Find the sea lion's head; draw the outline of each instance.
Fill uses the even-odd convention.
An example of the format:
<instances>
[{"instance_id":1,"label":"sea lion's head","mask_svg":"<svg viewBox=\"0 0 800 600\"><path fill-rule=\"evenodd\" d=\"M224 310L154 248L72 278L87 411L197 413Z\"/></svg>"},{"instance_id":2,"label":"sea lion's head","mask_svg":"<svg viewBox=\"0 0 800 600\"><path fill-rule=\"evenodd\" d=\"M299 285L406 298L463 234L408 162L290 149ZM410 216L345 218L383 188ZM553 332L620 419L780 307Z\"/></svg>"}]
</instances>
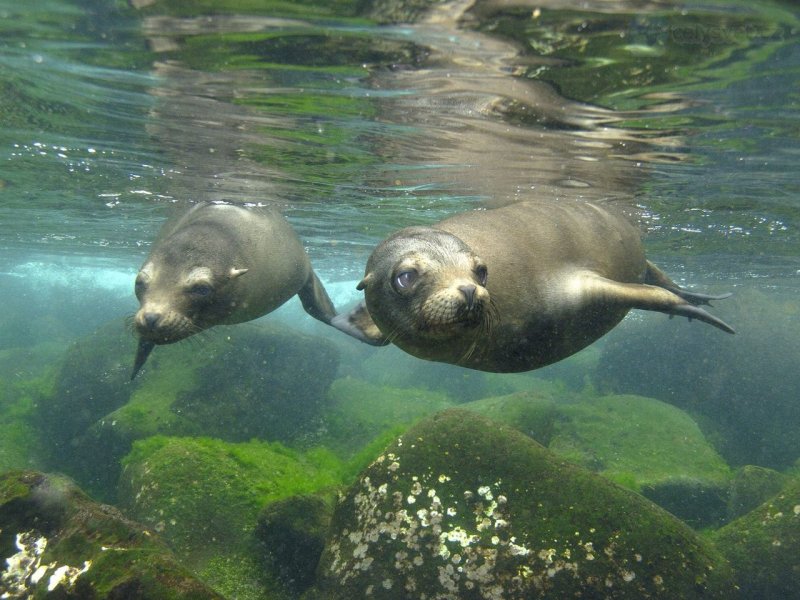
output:
<instances>
[{"instance_id":1,"label":"sea lion's head","mask_svg":"<svg viewBox=\"0 0 800 600\"><path fill-rule=\"evenodd\" d=\"M138 348L131 377L132 380L144 364L155 345L174 343L219 323L235 309L233 286L236 279L247 272L247 268L223 268L208 266L219 263L219 255L203 259L204 252L187 252L185 246L179 249L174 247L166 251L160 250L150 256L138 273L135 282L135 294L141 305L133 320L134 328L139 338ZM188 261L189 257L195 258L191 265Z\"/></svg>"},{"instance_id":2,"label":"sea lion's head","mask_svg":"<svg viewBox=\"0 0 800 600\"><path fill-rule=\"evenodd\" d=\"M245 273L247 269L230 268L223 272L208 266L193 265L187 268L161 260L147 261L138 273L135 283L135 294L141 305L134 317L134 327L139 337L154 344L170 344L181 340L220 322L235 308L230 291L232 281Z\"/></svg>"},{"instance_id":3,"label":"sea lion's head","mask_svg":"<svg viewBox=\"0 0 800 600\"><path fill-rule=\"evenodd\" d=\"M486 288L488 273L486 264L459 238L442 230L426 227L410 227L397 232L379 245L368 260L365 277L358 285L358 289L365 291L365 302L370 315L381 331L389 340L399 344L406 339L412 343L448 339L470 332L484 331L490 324L492 311L490 295Z\"/></svg>"}]
</instances>

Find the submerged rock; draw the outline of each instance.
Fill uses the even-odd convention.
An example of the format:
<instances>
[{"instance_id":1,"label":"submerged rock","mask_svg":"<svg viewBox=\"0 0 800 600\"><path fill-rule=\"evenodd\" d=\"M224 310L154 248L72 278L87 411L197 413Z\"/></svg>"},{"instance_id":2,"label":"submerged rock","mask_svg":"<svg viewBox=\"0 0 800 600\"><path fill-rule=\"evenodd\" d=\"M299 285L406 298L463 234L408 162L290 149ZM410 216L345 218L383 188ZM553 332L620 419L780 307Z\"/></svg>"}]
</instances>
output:
<instances>
[{"instance_id":1,"label":"submerged rock","mask_svg":"<svg viewBox=\"0 0 800 600\"><path fill-rule=\"evenodd\" d=\"M207 438L171 438L159 436L135 442L131 453L124 460L125 468L120 478L119 502L133 517L150 526L172 545L177 555L222 593L240 600L282 598L288 593L279 567L273 571L265 569L258 557L263 553L254 534L259 513L263 507L292 496L333 490L340 482L341 463L325 451L295 452L275 443L257 442L233 443Z\"/></svg>"},{"instance_id":2,"label":"submerged rock","mask_svg":"<svg viewBox=\"0 0 800 600\"><path fill-rule=\"evenodd\" d=\"M729 598L733 592L730 571L721 557L683 523L645 499L560 458L517 431L462 410L447 410L416 425L385 451L356 481L336 506L329 538L320 563L318 587L307 597L327 599L376 598L453 599L605 597L624 598Z\"/></svg>"},{"instance_id":3,"label":"submerged rock","mask_svg":"<svg viewBox=\"0 0 800 600\"><path fill-rule=\"evenodd\" d=\"M697 527L721 524L727 517L727 500L732 473L724 461L706 440L696 423L684 412L668 404L649 398L634 396L596 396L589 392L575 394L553 386L542 385L538 389L496 398L491 398L468 404L464 407L514 427L532 437L557 454L640 493L690 524Z\"/></svg>"},{"instance_id":4,"label":"submerged rock","mask_svg":"<svg viewBox=\"0 0 800 600\"><path fill-rule=\"evenodd\" d=\"M420 360L392 345L364 356L355 372L358 378L380 386L400 390L424 390L448 396L452 403L457 404L472 401L489 396L512 392L520 389L518 381L530 379L530 374L499 374L487 373L449 364Z\"/></svg>"},{"instance_id":5,"label":"submerged rock","mask_svg":"<svg viewBox=\"0 0 800 600\"><path fill-rule=\"evenodd\" d=\"M158 436L134 443L133 451L124 459L124 469L119 486L119 503L134 517L158 531L183 556L192 557L215 553L219 549L240 549L246 545L247 534L253 532L259 512L266 504L299 493L312 493L322 489L332 489L339 483L338 474L341 465L332 455L319 451L306 454L290 450L278 444L254 441L243 443L231 443L209 438L178 438Z\"/></svg>"},{"instance_id":6,"label":"submerged rock","mask_svg":"<svg viewBox=\"0 0 800 600\"><path fill-rule=\"evenodd\" d=\"M624 334L616 336L605 345L601 361L594 378L599 385L619 393L633 393L656 398L675 405L698 417L700 424L723 456L733 465L755 464L780 469L787 467L800 455L800 405L797 401L797 391L800 387L800 372L797 368L797 358L800 354L800 324L797 297L782 298L751 289L741 289L725 303L725 319L737 327L737 336L721 336L710 328L684 326L655 315L623 322Z\"/></svg>"},{"instance_id":7,"label":"submerged rock","mask_svg":"<svg viewBox=\"0 0 800 600\"><path fill-rule=\"evenodd\" d=\"M0 377L0 446L0 473L13 469L39 469L43 461L43 446L39 429L37 425L37 404L51 385L49 376L42 374L38 377L22 380L8 379Z\"/></svg>"},{"instance_id":8,"label":"submerged rock","mask_svg":"<svg viewBox=\"0 0 800 600\"><path fill-rule=\"evenodd\" d=\"M62 468L73 467L67 471L77 476L81 471L81 465L75 463L75 447L81 437L96 420L125 404L130 396L133 387L128 383L131 358L134 340L121 319L111 322L71 345L64 355L57 373L52 394L41 399L38 408L38 422L43 434L53 465Z\"/></svg>"},{"instance_id":9,"label":"submerged rock","mask_svg":"<svg viewBox=\"0 0 800 600\"><path fill-rule=\"evenodd\" d=\"M262 544L268 568L277 574L279 579L292 590L298 593L303 592L313 584L318 563L323 550L332 512L332 503L319 496L306 494L293 496L270 503L260 512L255 534Z\"/></svg>"},{"instance_id":10,"label":"submerged rock","mask_svg":"<svg viewBox=\"0 0 800 600\"><path fill-rule=\"evenodd\" d=\"M44 598L82 600L119 599L123 598L157 600L224 600L177 563L170 550L150 531L126 518L114 508L94 502L69 480L64 477L29 471L13 471L0 476L0 549L5 560L0 582L0 598Z\"/></svg>"},{"instance_id":11,"label":"submerged rock","mask_svg":"<svg viewBox=\"0 0 800 600\"><path fill-rule=\"evenodd\" d=\"M730 562L737 574L743 597L749 600L800 598L800 488L800 480L794 478L774 497L746 515L730 523L713 534L713 540Z\"/></svg>"},{"instance_id":12,"label":"submerged rock","mask_svg":"<svg viewBox=\"0 0 800 600\"><path fill-rule=\"evenodd\" d=\"M76 345L67 358L56 385L56 393L40 405L54 465L72 475L100 497L110 498L116 486L120 458L130 450L132 442L155 434L212 436L231 441L242 441L254 438L287 441L317 435L328 387L335 376L339 356L332 343L276 326L245 324L223 329L199 342L180 343L156 348L142 372L132 383L128 381L135 345L134 338L117 324L107 327Z\"/></svg>"},{"instance_id":13,"label":"submerged rock","mask_svg":"<svg viewBox=\"0 0 800 600\"><path fill-rule=\"evenodd\" d=\"M780 491L787 483L789 476L767 468L750 465L738 468L732 481L728 504L728 519L732 520L749 512L768 500Z\"/></svg>"}]
</instances>

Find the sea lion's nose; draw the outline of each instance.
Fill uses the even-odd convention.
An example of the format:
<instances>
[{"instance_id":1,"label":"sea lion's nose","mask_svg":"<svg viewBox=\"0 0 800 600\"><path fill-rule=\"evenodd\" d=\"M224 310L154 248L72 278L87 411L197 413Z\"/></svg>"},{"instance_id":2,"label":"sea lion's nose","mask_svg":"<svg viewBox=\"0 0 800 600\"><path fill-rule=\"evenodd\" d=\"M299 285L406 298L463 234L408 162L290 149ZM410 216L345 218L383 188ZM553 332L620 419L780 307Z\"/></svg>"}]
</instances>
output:
<instances>
[{"instance_id":1,"label":"sea lion's nose","mask_svg":"<svg viewBox=\"0 0 800 600\"><path fill-rule=\"evenodd\" d=\"M476 286L472 284L466 284L458 287L458 288L464 295L466 300L467 308L472 309L474 303L474 299L476 290Z\"/></svg>"},{"instance_id":2,"label":"sea lion's nose","mask_svg":"<svg viewBox=\"0 0 800 600\"><path fill-rule=\"evenodd\" d=\"M161 318L161 314L156 312L147 312L143 314L142 319L146 327L151 330L155 329L158 323Z\"/></svg>"}]
</instances>

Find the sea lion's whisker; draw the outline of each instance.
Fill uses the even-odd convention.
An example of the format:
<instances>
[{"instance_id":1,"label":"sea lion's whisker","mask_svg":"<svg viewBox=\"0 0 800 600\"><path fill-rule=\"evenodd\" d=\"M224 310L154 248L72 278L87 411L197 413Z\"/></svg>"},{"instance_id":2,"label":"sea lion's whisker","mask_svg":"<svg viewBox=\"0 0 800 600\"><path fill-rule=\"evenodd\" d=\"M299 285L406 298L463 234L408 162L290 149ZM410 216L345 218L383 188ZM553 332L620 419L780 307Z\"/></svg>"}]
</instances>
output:
<instances>
[{"instance_id":1,"label":"sea lion's whisker","mask_svg":"<svg viewBox=\"0 0 800 600\"><path fill-rule=\"evenodd\" d=\"M399 337L400 333L400 329L399 327L394 329L386 335L386 339L391 343L394 343L397 338Z\"/></svg>"},{"instance_id":2,"label":"sea lion's whisker","mask_svg":"<svg viewBox=\"0 0 800 600\"><path fill-rule=\"evenodd\" d=\"M478 340L474 338L469 347L462 357L460 362L465 362L469 360L472 356L478 346Z\"/></svg>"},{"instance_id":3,"label":"sea lion's whisker","mask_svg":"<svg viewBox=\"0 0 800 600\"><path fill-rule=\"evenodd\" d=\"M482 322L482 331L487 337L491 337L495 325L499 320L499 311L493 298L490 298L484 314L484 318Z\"/></svg>"}]
</instances>

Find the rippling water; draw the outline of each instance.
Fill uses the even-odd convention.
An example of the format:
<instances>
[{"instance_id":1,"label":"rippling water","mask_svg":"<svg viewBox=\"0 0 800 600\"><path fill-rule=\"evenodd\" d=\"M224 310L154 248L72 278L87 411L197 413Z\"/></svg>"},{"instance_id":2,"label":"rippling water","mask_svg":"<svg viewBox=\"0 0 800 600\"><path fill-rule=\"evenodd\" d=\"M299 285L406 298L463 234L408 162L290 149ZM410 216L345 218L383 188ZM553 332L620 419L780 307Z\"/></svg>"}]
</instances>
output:
<instances>
[{"instance_id":1,"label":"rippling water","mask_svg":"<svg viewBox=\"0 0 800 600\"><path fill-rule=\"evenodd\" d=\"M308 244L313 261L326 280L357 277L369 248L397 225L428 222L480 202L499 203L536 194L620 199L642 207L649 234L647 245L659 260L688 266L696 277L714 276L738 283L757 277L784 286L796 278L798 204L796 122L797 16L789 5L735 3L687 4L679 11L664 3L620 3L611 11L602 2L578 12L559 2L533 16L531 3L482 3L466 16L451 8L413 25L378 25L355 16L345 4L323 10L303 5L242 15L222 9L214 16L173 14L159 3L139 10L102 3L49 2L32 7L7 5L3 10L2 83L2 244L6 272L32 255L110 263L133 270L173 202L211 198L277 204L284 209Z\"/></svg>"}]
</instances>

